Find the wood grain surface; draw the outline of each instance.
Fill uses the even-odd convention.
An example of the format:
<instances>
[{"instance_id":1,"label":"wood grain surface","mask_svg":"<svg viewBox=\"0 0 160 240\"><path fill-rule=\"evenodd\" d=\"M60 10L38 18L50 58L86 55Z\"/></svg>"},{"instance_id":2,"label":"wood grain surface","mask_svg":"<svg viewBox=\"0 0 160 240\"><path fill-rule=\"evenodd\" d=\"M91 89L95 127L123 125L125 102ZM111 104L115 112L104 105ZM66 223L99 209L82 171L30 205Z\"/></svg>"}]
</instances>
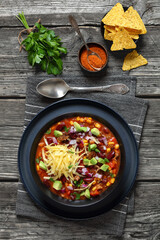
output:
<instances>
[{"instance_id":1,"label":"wood grain surface","mask_svg":"<svg viewBox=\"0 0 160 240\"><path fill-rule=\"evenodd\" d=\"M64 224L60 228L55 224L44 222L39 222L33 219L17 218L15 212L17 182L19 177L17 165L17 153L20 140L23 130L26 89L26 81L29 76L39 75L46 77L46 73L39 73L36 69L29 66L26 52L19 52L19 46L17 40L18 33L23 28L14 16L23 10L30 25L33 25L40 17L43 24L53 29L61 38L68 50L67 56L63 59L64 63L64 69L62 77L68 76L68 72L71 76L83 76L77 61L77 53L82 42L69 25L68 18L68 13L73 13L79 24L82 32L86 40L99 42L107 46L101 35L100 28L100 23L102 16L118 2L114 0L105 1L103 0L78 0L42 1L30 0L26 1L22 0L1 0L0 3L0 167L0 240L13 239L18 240L25 239L56 239L60 240L81 239L106 239L117 240L113 236L109 236L104 232L98 231L98 226L95 232L87 232L80 227L78 232L72 225L70 221ZM123 60L118 58L113 54L109 52L109 62L107 72L107 76L111 76L115 74L137 76L137 81L136 96L149 100L149 107L142 136L140 148L140 165L136 183L135 204L135 212L133 216L127 216L126 224L123 236L119 239L148 240L160 240L160 40L160 0L134 0L132 3L135 8L143 16L143 20L146 25L148 33L139 40L138 47L139 51L148 61L148 65L133 70L129 72L125 72L121 71ZM120 1L125 6L132 5L129 0ZM71 86L78 86L81 84L73 80Z\"/></svg>"}]
</instances>

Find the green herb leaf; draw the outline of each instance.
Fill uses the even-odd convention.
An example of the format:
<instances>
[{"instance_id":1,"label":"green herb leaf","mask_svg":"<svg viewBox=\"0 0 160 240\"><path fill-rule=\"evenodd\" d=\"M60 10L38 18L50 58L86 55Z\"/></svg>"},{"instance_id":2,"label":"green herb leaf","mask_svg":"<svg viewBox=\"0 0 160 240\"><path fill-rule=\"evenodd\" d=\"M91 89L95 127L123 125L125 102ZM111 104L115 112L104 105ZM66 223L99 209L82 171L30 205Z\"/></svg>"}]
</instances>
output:
<instances>
[{"instance_id":1,"label":"green herb leaf","mask_svg":"<svg viewBox=\"0 0 160 240\"><path fill-rule=\"evenodd\" d=\"M65 54L67 53L67 49L62 47L58 47L58 50Z\"/></svg>"},{"instance_id":2,"label":"green herb leaf","mask_svg":"<svg viewBox=\"0 0 160 240\"><path fill-rule=\"evenodd\" d=\"M49 180L53 182L54 182L54 180L51 176Z\"/></svg>"},{"instance_id":3,"label":"green herb leaf","mask_svg":"<svg viewBox=\"0 0 160 240\"><path fill-rule=\"evenodd\" d=\"M104 161L108 163L109 163L109 160L106 158L104 158Z\"/></svg>"},{"instance_id":4,"label":"green herb leaf","mask_svg":"<svg viewBox=\"0 0 160 240\"><path fill-rule=\"evenodd\" d=\"M39 159L37 157L36 162L39 163Z\"/></svg>"},{"instance_id":5,"label":"green herb leaf","mask_svg":"<svg viewBox=\"0 0 160 240\"><path fill-rule=\"evenodd\" d=\"M98 153L99 151L100 153L100 150L96 148L94 151Z\"/></svg>"},{"instance_id":6,"label":"green herb leaf","mask_svg":"<svg viewBox=\"0 0 160 240\"><path fill-rule=\"evenodd\" d=\"M70 150L68 150L68 153L73 153L71 154L76 153Z\"/></svg>"},{"instance_id":7,"label":"green herb leaf","mask_svg":"<svg viewBox=\"0 0 160 240\"><path fill-rule=\"evenodd\" d=\"M41 57L40 59L39 55L36 55L35 57L35 61L36 63L40 63L41 61Z\"/></svg>"},{"instance_id":8,"label":"green herb leaf","mask_svg":"<svg viewBox=\"0 0 160 240\"><path fill-rule=\"evenodd\" d=\"M56 36L54 31L53 30L49 30L39 23L34 24L37 28L36 32L31 32L22 43L25 47L25 48L28 53L28 60L30 65L34 66L38 64L39 65L40 65L42 70L47 72L48 74L52 74L57 75L61 73L63 69L63 63L61 59L61 55L62 53L66 54L67 53L67 49L63 47L62 48L62 43L60 37ZM26 20L23 12L18 14L17 18L24 26L24 27L28 29L29 27Z\"/></svg>"},{"instance_id":9,"label":"green herb leaf","mask_svg":"<svg viewBox=\"0 0 160 240\"><path fill-rule=\"evenodd\" d=\"M114 175L113 172L112 174L111 172L110 175L113 179Z\"/></svg>"},{"instance_id":10,"label":"green herb leaf","mask_svg":"<svg viewBox=\"0 0 160 240\"><path fill-rule=\"evenodd\" d=\"M89 142L88 147L88 151L91 152L91 146L90 148L91 144Z\"/></svg>"},{"instance_id":11,"label":"green herb leaf","mask_svg":"<svg viewBox=\"0 0 160 240\"><path fill-rule=\"evenodd\" d=\"M44 71L46 71L47 65L47 60L44 58L41 62L41 69Z\"/></svg>"},{"instance_id":12,"label":"green herb leaf","mask_svg":"<svg viewBox=\"0 0 160 240\"><path fill-rule=\"evenodd\" d=\"M69 165L68 167L70 170L73 166L74 165Z\"/></svg>"},{"instance_id":13,"label":"green herb leaf","mask_svg":"<svg viewBox=\"0 0 160 240\"><path fill-rule=\"evenodd\" d=\"M65 132L68 132L69 130L70 129L65 126L64 129Z\"/></svg>"},{"instance_id":14,"label":"green herb leaf","mask_svg":"<svg viewBox=\"0 0 160 240\"><path fill-rule=\"evenodd\" d=\"M76 197L75 199L78 200L80 199L80 194L76 192L72 193L77 196Z\"/></svg>"},{"instance_id":15,"label":"green herb leaf","mask_svg":"<svg viewBox=\"0 0 160 240\"><path fill-rule=\"evenodd\" d=\"M47 130L46 134L50 134L51 132L51 128Z\"/></svg>"}]
</instances>

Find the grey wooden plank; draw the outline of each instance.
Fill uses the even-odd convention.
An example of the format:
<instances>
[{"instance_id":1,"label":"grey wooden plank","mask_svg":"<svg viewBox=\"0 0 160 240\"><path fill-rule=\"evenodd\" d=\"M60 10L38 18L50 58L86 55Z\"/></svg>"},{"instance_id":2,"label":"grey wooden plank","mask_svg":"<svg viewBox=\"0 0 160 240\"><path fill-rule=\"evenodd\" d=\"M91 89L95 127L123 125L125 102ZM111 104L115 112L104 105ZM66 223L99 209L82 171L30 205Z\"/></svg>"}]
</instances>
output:
<instances>
[{"instance_id":1,"label":"grey wooden plank","mask_svg":"<svg viewBox=\"0 0 160 240\"><path fill-rule=\"evenodd\" d=\"M26 81L27 77L37 75L37 74L45 77L53 77L53 75L48 76L46 73L40 72L33 68L28 64L27 55L25 51L19 54L19 46L17 40L17 36L21 28L2 28L0 36L0 47L1 51L0 56L0 96L25 96L26 86ZM138 78L137 87L137 96L160 96L160 80L159 82L160 71L159 64L160 60L160 56L159 52L160 48L159 40L160 36L160 26L154 26L148 27L148 34L144 36L139 43L140 47L140 53L148 59L148 65L132 70L129 72L123 72L122 69L123 59L118 59L113 53L109 52L109 61L107 71L107 76L111 76L115 75L115 74L135 76ZM63 58L64 66L64 70L61 76L62 77L68 76L70 74L72 76L83 76L83 74L78 63L77 54L78 56L78 51L82 43L80 39L70 27L59 27L57 28L53 28L55 31L61 38L68 50L68 54ZM81 27L82 32L88 42L91 41L95 41L105 45L106 47L106 43L102 38L99 27ZM75 81L73 81L72 85L80 85ZM107 82L107 77L106 78L106 84ZM98 80L100 83L100 78ZM90 81L87 82L90 84Z\"/></svg>"},{"instance_id":2,"label":"grey wooden plank","mask_svg":"<svg viewBox=\"0 0 160 240\"><path fill-rule=\"evenodd\" d=\"M68 14L75 13L77 19L80 24L99 24L104 14L112 8L118 1L113 0L107 1L101 0L97 1L93 0L88 1L84 0L79 1L69 0L64 2L63 0L57 1L48 1L50 0L45 1L45 7L44 5L44 1L40 0L38 2L34 0L25 1L17 0L15 5L15 2L11 0L2 0L0 4L0 26L21 26L16 19L15 16L19 12L24 11L28 21L31 25L35 23L39 17L42 19L43 24L48 25L64 25L68 24ZM141 15L145 12L143 19L144 23L150 25L155 25L159 24L160 18L160 14L159 10L160 8L160 4L159 0L149 1L151 0L145 0L135 1L131 3L129 0L122 0L121 2L124 6L128 6L133 5L135 8Z\"/></svg>"},{"instance_id":3,"label":"grey wooden plank","mask_svg":"<svg viewBox=\"0 0 160 240\"><path fill-rule=\"evenodd\" d=\"M0 112L1 116L0 125L0 157L0 180L11 179L18 179L17 158L17 153L20 139L22 135L23 129L24 110L24 106L25 100L21 99L22 100L0 100ZM159 111L160 99L149 99L149 108L146 119L141 142L140 151L140 164L137 179L140 180L160 180L160 167L159 163L160 155L160 120Z\"/></svg>"},{"instance_id":4,"label":"grey wooden plank","mask_svg":"<svg viewBox=\"0 0 160 240\"><path fill-rule=\"evenodd\" d=\"M98 228L93 232L92 230L86 232L85 227L82 228L81 225L71 221L63 220L53 223L45 222L41 222L37 220L29 219L15 216L15 207L16 199L17 183L8 183L4 182L0 184L0 194L1 198L0 205L0 229L1 233L0 235L0 239L13 239L11 240L18 239L46 239L50 240L54 238L59 240L80 239L107 239L116 240L117 238L112 236L106 235L106 232L101 230L101 232ZM121 240L128 239L138 240L141 239L149 240L151 239L158 240L160 235L160 210L159 206L160 202L160 198L159 183L142 182L136 184L135 204L135 211L134 215L128 215L125 228L124 233Z\"/></svg>"}]
</instances>

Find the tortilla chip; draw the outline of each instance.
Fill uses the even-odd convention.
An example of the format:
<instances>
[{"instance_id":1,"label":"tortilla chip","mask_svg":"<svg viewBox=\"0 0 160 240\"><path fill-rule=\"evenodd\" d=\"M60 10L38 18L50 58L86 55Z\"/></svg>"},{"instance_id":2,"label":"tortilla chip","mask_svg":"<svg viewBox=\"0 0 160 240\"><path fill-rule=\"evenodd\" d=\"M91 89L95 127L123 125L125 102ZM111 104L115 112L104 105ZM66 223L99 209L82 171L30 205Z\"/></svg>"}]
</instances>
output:
<instances>
[{"instance_id":1,"label":"tortilla chip","mask_svg":"<svg viewBox=\"0 0 160 240\"><path fill-rule=\"evenodd\" d=\"M115 27L113 26L104 25L104 27L107 31L115 33L117 31Z\"/></svg>"},{"instance_id":2,"label":"tortilla chip","mask_svg":"<svg viewBox=\"0 0 160 240\"><path fill-rule=\"evenodd\" d=\"M139 35L137 34L131 34L128 32L132 39L139 39Z\"/></svg>"},{"instance_id":3,"label":"tortilla chip","mask_svg":"<svg viewBox=\"0 0 160 240\"><path fill-rule=\"evenodd\" d=\"M147 64L148 62L142 55L138 54L136 50L133 50L131 53L127 54L125 58L124 59L123 65L122 68L123 71L127 71L132 69L135 68L142 66Z\"/></svg>"},{"instance_id":4,"label":"tortilla chip","mask_svg":"<svg viewBox=\"0 0 160 240\"><path fill-rule=\"evenodd\" d=\"M134 10L132 6L130 7L129 7L125 13L124 12L123 17L131 22L132 24L137 26L137 30L138 29L140 28L141 30L140 34L146 34L147 32L147 31L143 22L140 16L136 10Z\"/></svg>"},{"instance_id":5,"label":"tortilla chip","mask_svg":"<svg viewBox=\"0 0 160 240\"><path fill-rule=\"evenodd\" d=\"M107 40L112 41L112 39L109 35L110 32L105 28L104 29L104 39Z\"/></svg>"},{"instance_id":6,"label":"tortilla chip","mask_svg":"<svg viewBox=\"0 0 160 240\"><path fill-rule=\"evenodd\" d=\"M116 26L116 24L115 24L118 20L124 13L124 10L121 4L119 3L117 3L105 16L102 20L102 22L106 25L112 26Z\"/></svg>"},{"instance_id":7,"label":"tortilla chip","mask_svg":"<svg viewBox=\"0 0 160 240\"><path fill-rule=\"evenodd\" d=\"M115 35L113 39L113 43L111 47L111 51L115 51L119 50L128 49L136 48L136 45L133 40L130 36L128 32L123 28L120 28Z\"/></svg>"}]
</instances>

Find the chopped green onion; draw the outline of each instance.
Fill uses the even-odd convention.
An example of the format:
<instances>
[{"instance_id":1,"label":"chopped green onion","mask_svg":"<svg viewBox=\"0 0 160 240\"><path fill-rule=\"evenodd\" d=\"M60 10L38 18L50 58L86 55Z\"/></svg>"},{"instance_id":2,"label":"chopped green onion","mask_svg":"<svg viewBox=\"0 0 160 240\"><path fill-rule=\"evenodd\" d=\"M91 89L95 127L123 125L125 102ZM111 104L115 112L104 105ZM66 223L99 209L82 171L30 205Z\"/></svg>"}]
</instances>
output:
<instances>
[{"instance_id":1,"label":"chopped green onion","mask_svg":"<svg viewBox=\"0 0 160 240\"><path fill-rule=\"evenodd\" d=\"M68 150L68 153L71 153L73 154L76 153L70 150Z\"/></svg>"},{"instance_id":2,"label":"chopped green onion","mask_svg":"<svg viewBox=\"0 0 160 240\"><path fill-rule=\"evenodd\" d=\"M74 165L69 165L68 167L70 170L73 166Z\"/></svg>"},{"instance_id":3,"label":"chopped green onion","mask_svg":"<svg viewBox=\"0 0 160 240\"><path fill-rule=\"evenodd\" d=\"M113 172L112 174L111 172L110 175L113 179L114 175Z\"/></svg>"},{"instance_id":4,"label":"chopped green onion","mask_svg":"<svg viewBox=\"0 0 160 240\"><path fill-rule=\"evenodd\" d=\"M54 180L51 176L49 180L53 182L54 182Z\"/></svg>"},{"instance_id":5,"label":"chopped green onion","mask_svg":"<svg viewBox=\"0 0 160 240\"><path fill-rule=\"evenodd\" d=\"M70 129L65 126L64 128L65 132L68 132L69 130Z\"/></svg>"},{"instance_id":6,"label":"chopped green onion","mask_svg":"<svg viewBox=\"0 0 160 240\"><path fill-rule=\"evenodd\" d=\"M75 199L78 200L80 199L80 194L76 192L72 193L77 196L76 197Z\"/></svg>"},{"instance_id":7,"label":"chopped green onion","mask_svg":"<svg viewBox=\"0 0 160 240\"><path fill-rule=\"evenodd\" d=\"M105 162L108 162L109 164L109 160L106 158L104 158Z\"/></svg>"},{"instance_id":8,"label":"chopped green onion","mask_svg":"<svg viewBox=\"0 0 160 240\"><path fill-rule=\"evenodd\" d=\"M100 150L96 148L94 151L96 152L100 152Z\"/></svg>"},{"instance_id":9,"label":"chopped green onion","mask_svg":"<svg viewBox=\"0 0 160 240\"><path fill-rule=\"evenodd\" d=\"M46 134L50 134L51 132L51 128L47 130L46 133Z\"/></svg>"},{"instance_id":10,"label":"chopped green onion","mask_svg":"<svg viewBox=\"0 0 160 240\"><path fill-rule=\"evenodd\" d=\"M39 159L37 157L36 162L39 163Z\"/></svg>"}]
</instances>

